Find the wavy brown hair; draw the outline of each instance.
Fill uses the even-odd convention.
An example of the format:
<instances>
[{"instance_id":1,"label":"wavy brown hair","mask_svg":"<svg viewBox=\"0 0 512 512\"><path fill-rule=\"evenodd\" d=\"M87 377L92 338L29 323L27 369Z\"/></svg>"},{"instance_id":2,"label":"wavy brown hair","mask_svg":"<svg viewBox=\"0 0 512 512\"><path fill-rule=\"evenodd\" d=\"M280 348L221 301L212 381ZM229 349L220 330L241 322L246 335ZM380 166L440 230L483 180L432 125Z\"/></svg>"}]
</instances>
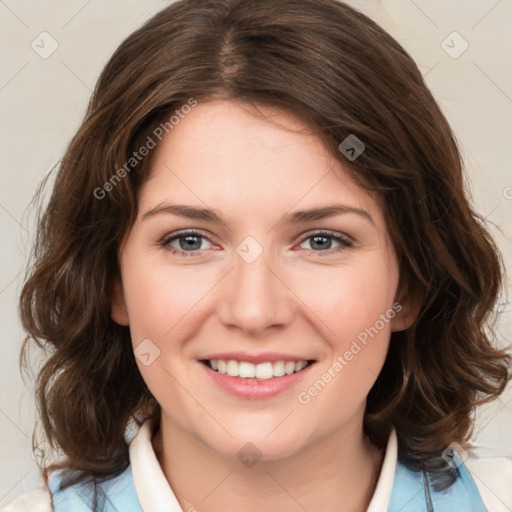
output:
<instances>
[{"instance_id":1,"label":"wavy brown hair","mask_svg":"<svg viewBox=\"0 0 512 512\"><path fill-rule=\"evenodd\" d=\"M65 457L42 472L63 467L70 476L63 487L81 480L101 481L120 474L129 463L124 431L130 417L140 424L149 417L158 428L160 408L143 381L135 361L128 329L112 321L110 295L114 278L119 277L118 250L137 214L137 192L151 172L151 154L136 163L130 159L158 126L192 98L202 102L220 98L248 104L274 106L298 116L321 137L326 147L360 186L375 193L383 209L399 262L401 297L414 297L421 305L417 321L406 331L392 333L388 357L368 397L363 429L375 445L384 447L391 425L397 429L400 459L413 469L426 468L438 489L449 487L456 476L440 455L451 442L466 443L472 431L474 407L499 396L509 379L510 356L492 346L491 318L503 280L503 265L495 243L468 199L460 155L452 131L411 57L394 39L362 13L335 0L180 0L158 13L120 45L102 72L80 128L71 141L60 164L49 202L40 218L37 239L20 300L21 319L27 334L21 356L34 341L49 354L36 380L37 402L44 435ZM367 148L355 161L349 162L338 149L339 144L350 134L355 134ZM110 187L103 186L123 167L127 172Z\"/></svg>"}]
</instances>

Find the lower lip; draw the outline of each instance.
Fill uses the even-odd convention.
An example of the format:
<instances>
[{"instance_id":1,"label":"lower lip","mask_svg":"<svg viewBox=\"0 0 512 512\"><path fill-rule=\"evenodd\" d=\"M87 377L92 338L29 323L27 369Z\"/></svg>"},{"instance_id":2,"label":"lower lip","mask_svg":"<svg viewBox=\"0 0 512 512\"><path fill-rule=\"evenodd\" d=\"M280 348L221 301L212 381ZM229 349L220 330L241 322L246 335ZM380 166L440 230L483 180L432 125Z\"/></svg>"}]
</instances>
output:
<instances>
[{"instance_id":1,"label":"lower lip","mask_svg":"<svg viewBox=\"0 0 512 512\"><path fill-rule=\"evenodd\" d=\"M265 380L233 377L218 372L213 370L205 364L201 362L199 364L203 367L210 379L219 387L235 396L246 399L262 399L272 397L292 388L300 382L309 372L314 363L309 365L299 372L292 374Z\"/></svg>"}]
</instances>

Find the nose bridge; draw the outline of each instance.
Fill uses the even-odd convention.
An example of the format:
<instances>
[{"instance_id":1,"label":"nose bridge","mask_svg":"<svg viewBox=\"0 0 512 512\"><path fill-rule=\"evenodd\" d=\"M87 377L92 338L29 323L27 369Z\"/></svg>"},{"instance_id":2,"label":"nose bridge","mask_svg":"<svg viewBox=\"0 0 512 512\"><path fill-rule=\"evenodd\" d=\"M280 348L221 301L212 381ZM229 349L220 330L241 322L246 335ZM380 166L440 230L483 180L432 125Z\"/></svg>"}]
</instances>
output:
<instances>
[{"instance_id":1,"label":"nose bridge","mask_svg":"<svg viewBox=\"0 0 512 512\"><path fill-rule=\"evenodd\" d=\"M266 250L249 237L237 246L237 254L232 255L234 267L230 274L219 312L222 321L227 325L235 325L246 331L256 334L269 327L287 324L291 320L293 312L292 297L282 279L278 277L277 265L271 256L271 250Z\"/></svg>"}]
</instances>

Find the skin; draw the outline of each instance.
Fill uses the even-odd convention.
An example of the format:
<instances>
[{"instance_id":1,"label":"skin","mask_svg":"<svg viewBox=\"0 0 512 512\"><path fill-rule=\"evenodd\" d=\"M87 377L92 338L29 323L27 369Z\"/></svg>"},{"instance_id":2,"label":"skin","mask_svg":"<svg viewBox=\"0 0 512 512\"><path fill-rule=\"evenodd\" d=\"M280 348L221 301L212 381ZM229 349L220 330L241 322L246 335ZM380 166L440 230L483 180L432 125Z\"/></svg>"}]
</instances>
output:
<instances>
[{"instance_id":1,"label":"skin","mask_svg":"<svg viewBox=\"0 0 512 512\"><path fill-rule=\"evenodd\" d=\"M363 435L362 424L367 395L383 366L391 332L408 328L417 314L409 304L401 303L402 308L308 404L301 404L296 397L320 378L365 328L371 327L397 300L398 264L381 209L369 193L354 183L312 132L291 114L266 107L259 108L269 119L258 116L246 105L229 101L200 102L164 139L155 150L151 178L140 188L138 217L119 250L121 282L116 283L112 301L112 318L121 325L129 325L134 349L147 338L161 353L148 367L136 359L142 376L162 408L162 425L152 442L163 471L184 510L218 512L227 510L296 512L301 510L362 511L369 505L384 457ZM280 352L316 360L307 377L291 389L271 398L251 400L235 397L211 383L199 359L209 353L241 350L251 353ZM364 210L372 219L353 212L298 224L283 223L284 216L290 212L337 203ZM182 204L217 210L227 225L221 225L162 212L143 218L144 214L162 203ZM168 235L191 229L201 231L208 239L194 239L194 249L186 254L174 253L160 242ZM254 238L264 251L250 264L235 251L248 235ZM235 455L249 441L262 453L262 458L249 469ZM347 247L330 238L320 249L311 236L323 229L349 238L353 246ZM171 242L173 248L186 250L184 239Z\"/></svg>"}]
</instances>

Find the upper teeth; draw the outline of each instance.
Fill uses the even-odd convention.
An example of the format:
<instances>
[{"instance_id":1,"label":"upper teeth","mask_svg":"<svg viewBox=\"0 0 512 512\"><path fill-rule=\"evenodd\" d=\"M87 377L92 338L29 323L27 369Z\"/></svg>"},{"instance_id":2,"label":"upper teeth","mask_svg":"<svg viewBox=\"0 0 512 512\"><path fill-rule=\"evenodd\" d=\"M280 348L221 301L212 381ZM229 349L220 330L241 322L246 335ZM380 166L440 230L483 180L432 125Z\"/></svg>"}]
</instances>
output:
<instances>
[{"instance_id":1,"label":"upper teeth","mask_svg":"<svg viewBox=\"0 0 512 512\"><path fill-rule=\"evenodd\" d=\"M232 360L208 360L212 369L222 374L226 374L233 377L248 378L255 378L265 380L291 374L300 371L306 367L308 363L305 360L296 362L291 361L285 362L286 361L267 362L255 364L249 362Z\"/></svg>"}]
</instances>

